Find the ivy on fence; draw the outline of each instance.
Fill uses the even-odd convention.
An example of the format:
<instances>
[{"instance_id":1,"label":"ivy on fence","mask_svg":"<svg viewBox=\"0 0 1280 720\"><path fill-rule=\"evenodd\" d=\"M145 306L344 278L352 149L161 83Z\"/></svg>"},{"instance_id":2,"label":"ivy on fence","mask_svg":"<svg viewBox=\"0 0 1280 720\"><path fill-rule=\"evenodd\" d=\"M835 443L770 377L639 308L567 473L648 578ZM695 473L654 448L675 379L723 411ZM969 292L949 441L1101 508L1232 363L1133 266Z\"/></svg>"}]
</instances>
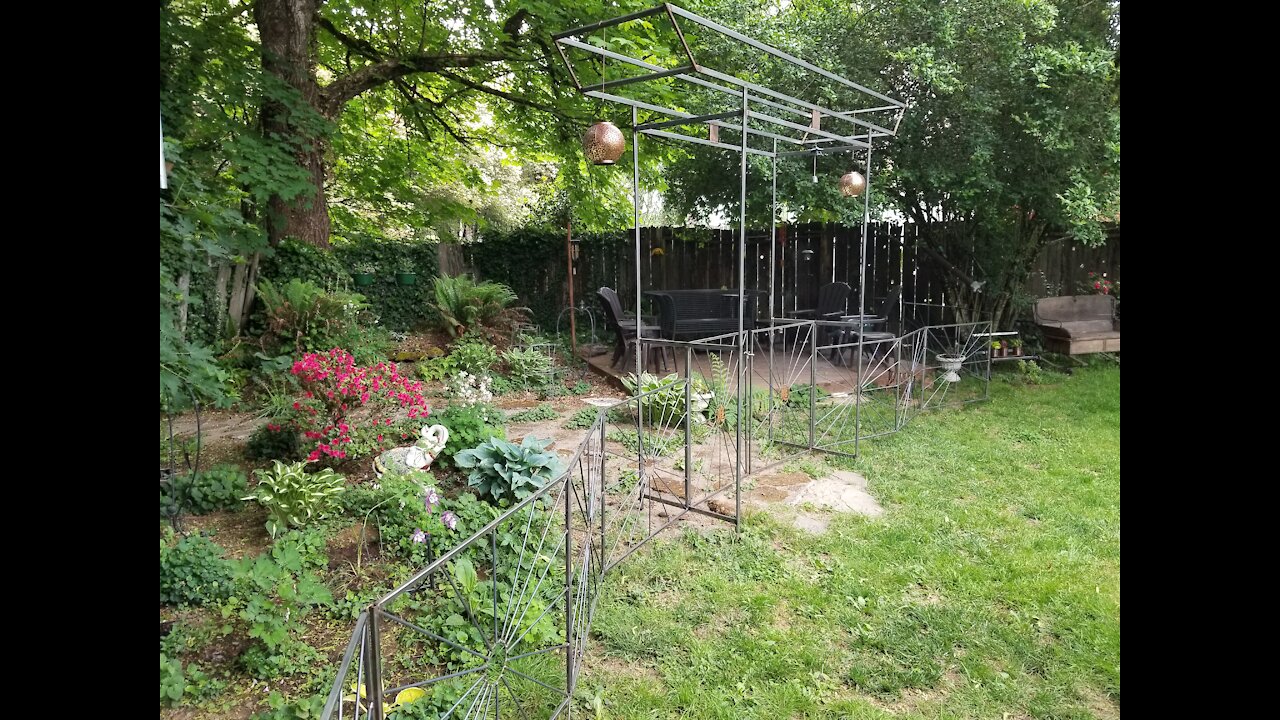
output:
<instances>
[{"instance_id":1,"label":"ivy on fence","mask_svg":"<svg viewBox=\"0 0 1280 720\"><path fill-rule=\"evenodd\" d=\"M430 311L429 304L432 282L438 271L437 246L431 242L400 242L361 236L334 238L332 251L325 251L301 242L286 240L276 247L272 256L263 260L260 277L283 281L298 277L324 287L341 287L351 289L365 296L373 313L378 316L382 325L393 331L407 331L422 321ZM369 264L376 268L372 285L354 287L352 277L356 267ZM413 284L404 285L397 278L397 274L407 269L413 269Z\"/></svg>"}]
</instances>

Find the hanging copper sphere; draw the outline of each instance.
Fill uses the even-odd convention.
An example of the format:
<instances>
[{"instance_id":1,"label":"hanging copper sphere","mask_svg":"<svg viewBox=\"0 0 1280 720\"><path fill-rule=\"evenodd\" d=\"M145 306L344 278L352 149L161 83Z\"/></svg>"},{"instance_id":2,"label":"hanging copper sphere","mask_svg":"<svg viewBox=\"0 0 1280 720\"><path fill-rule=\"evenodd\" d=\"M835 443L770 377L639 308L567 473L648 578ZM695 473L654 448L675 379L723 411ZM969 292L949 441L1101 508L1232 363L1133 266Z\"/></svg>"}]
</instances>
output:
<instances>
[{"instance_id":1,"label":"hanging copper sphere","mask_svg":"<svg viewBox=\"0 0 1280 720\"><path fill-rule=\"evenodd\" d=\"M847 173L840 178L839 183L840 192L847 197L854 197L860 195L866 188L866 182L862 175L856 171Z\"/></svg>"},{"instance_id":2,"label":"hanging copper sphere","mask_svg":"<svg viewBox=\"0 0 1280 720\"><path fill-rule=\"evenodd\" d=\"M584 153L587 159L596 165L612 165L620 158L625 148L625 139L622 131L610 122L604 121L593 124L586 132L582 139Z\"/></svg>"}]
</instances>

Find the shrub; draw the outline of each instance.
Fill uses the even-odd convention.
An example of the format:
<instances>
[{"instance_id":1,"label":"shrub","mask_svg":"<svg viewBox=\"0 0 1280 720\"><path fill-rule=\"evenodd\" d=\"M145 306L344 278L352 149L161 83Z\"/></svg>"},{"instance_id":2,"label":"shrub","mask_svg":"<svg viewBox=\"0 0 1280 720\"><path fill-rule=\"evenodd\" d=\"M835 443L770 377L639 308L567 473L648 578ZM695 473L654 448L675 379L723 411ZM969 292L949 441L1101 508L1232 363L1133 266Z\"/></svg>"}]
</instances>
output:
<instances>
[{"instance_id":1,"label":"shrub","mask_svg":"<svg viewBox=\"0 0 1280 720\"><path fill-rule=\"evenodd\" d=\"M363 296L343 291L330 292L313 283L294 278L281 286L265 279L259 282L257 290L263 304L263 320L265 324L263 339L264 350L302 353L335 346L350 346L358 331L358 316L366 306Z\"/></svg>"},{"instance_id":2,"label":"shrub","mask_svg":"<svg viewBox=\"0 0 1280 720\"><path fill-rule=\"evenodd\" d=\"M529 347L513 348L503 353L502 357L507 366L508 376L512 383L520 387L531 388L541 387L554 380L556 369L555 363L551 357L535 348Z\"/></svg>"},{"instance_id":3,"label":"shrub","mask_svg":"<svg viewBox=\"0 0 1280 720\"><path fill-rule=\"evenodd\" d=\"M453 466L453 459L456 454L473 447L490 438L495 437L505 439L504 421L502 412L488 405L477 404L468 406L458 405L450 406L434 415L433 421L446 427L449 431L449 438L444 449L436 461L445 467Z\"/></svg>"},{"instance_id":4,"label":"shrub","mask_svg":"<svg viewBox=\"0 0 1280 720\"><path fill-rule=\"evenodd\" d=\"M252 460L274 460L293 461L301 459L304 455L300 442L300 433L293 427L282 424L277 420L258 427L250 436L245 447L245 458Z\"/></svg>"},{"instance_id":5,"label":"shrub","mask_svg":"<svg viewBox=\"0 0 1280 720\"><path fill-rule=\"evenodd\" d=\"M231 593L232 565L222 557L222 548L203 535L192 535L180 539L176 544L171 546L168 539L162 538L160 546L160 603L165 604L201 605L224 599Z\"/></svg>"},{"instance_id":6,"label":"shrub","mask_svg":"<svg viewBox=\"0 0 1280 720\"><path fill-rule=\"evenodd\" d=\"M221 465L199 473L175 476L170 484L161 486L161 514L167 516L166 508L181 507L194 514L204 514L221 509L238 507L247 488L247 475L237 467L229 465Z\"/></svg>"},{"instance_id":7,"label":"shrub","mask_svg":"<svg viewBox=\"0 0 1280 720\"><path fill-rule=\"evenodd\" d=\"M811 386L807 384L802 385L791 385L788 391L788 396L785 401L786 406L792 408L808 408L811 402L810 398L811 390ZM815 402L820 401L828 396L828 392L819 386L814 386L813 399Z\"/></svg>"},{"instance_id":8,"label":"shrub","mask_svg":"<svg viewBox=\"0 0 1280 720\"><path fill-rule=\"evenodd\" d=\"M637 379L633 373L621 379L624 385L634 396L644 396L640 401L642 408L642 417L645 423L652 426L679 426L686 414L685 405L685 386L675 374L660 378L649 373L644 373ZM706 422L705 413L715 395L705 390L700 378L694 377L688 413L695 423Z\"/></svg>"},{"instance_id":9,"label":"shrub","mask_svg":"<svg viewBox=\"0 0 1280 720\"><path fill-rule=\"evenodd\" d=\"M515 413L508 418L509 422L535 422L557 418L558 414L550 404L544 403L534 408Z\"/></svg>"},{"instance_id":10,"label":"shrub","mask_svg":"<svg viewBox=\"0 0 1280 720\"><path fill-rule=\"evenodd\" d=\"M251 674L263 680L310 670L323 661L317 651L297 638L294 633L304 625L300 622L312 606L333 604L332 594L313 573L307 571L303 553L293 546L286 546L252 558L244 558L235 564L235 592L221 608L224 618L237 617L247 625L247 634L260 642L245 651L239 660Z\"/></svg>"},{"instance_id":11,"label":"shrub","mask_svg":"<svg viewBox=\"0 0 1280 720\"><path fill-rule=\"evenodd\" d=\"M376 490L363 488L349 499L348 510L373 517L377 522L379 542L382 549L417 566L425 565L430 560L454 545L460 537L465 537L464 529L459 527L459 515L455 510L457 502L446 499L436 488L434 476L430 472L412 471L404 475L385 474ZM468 526L472 532L484 524ZM435 550L435 554L429 554L429 547Z\"/></svg>"},{"instance_id":12,"label":"shrub","mask_svg":"<svg viewBox=\"0 0 1280 720\"><path fill-rule=\"evenodd\" d=\"M185 691L186 685L182 664L177 658L169 658L161 651L160 656L160 700L163 705L176 705L181 699Z\"/></svg>"},{"instance_id":13,"label":"shrub","mask_svg":"<svg viewBox=\"0 0 1280 720\"><path fill-rule=\"evenodd\" d=\"M445 383L445 392L447 396L455 400L460 405L469 406L479 404L486 404L492 400L493 394L490 388L491 378L486 375L475 375L465 371L461 371Z\"/></svg>"},{"instance_id":14,"label":"shrub","mask_svg":"<svg viewBox=\"0 0 1280 720\"><path fill-rule=\"evenodd\" d=\"M243 500L256 500L268 513L267 528L273 540L286 527L302 528L311 520L324 517L338 506L338 497L345 488L345 479L331 470L322 469L315 473L305 472L306 463L302 462L286 465L277 460L273 462L273 469L254 471L260 481L254 493Z\"/></svg>"},{"instance_id":15,"label":"shrub","mask_svg":"<svg viewBox=\"0 0 1280 720\"><path fill-rule=\"evenodd\" d=\"M454 344L448 357L451 358L453 366L459 371L464 371L474 375L488 375L498 360L499 356L493 346L482 339L468 335L459 342Z\"/></svg>"},{"instance_id":16,"label":"shrub","mask_svg":"<svg viewBox=\"0 0 1280 720\"><path fill-rule=\"evenodd\" d=\"M599 413L598 408L583 408L574 413L563 426L566 429L585 429L593 426Z\"/></svg>"},{"instance_id":17,"label":"shrub","mask_svg":"<svg viewBox=\"0 0 1280 720\"><path fill-rule=\"evenodd\" d=\"M460 370L452 356L446 355L427 359L418 362L416 367L419 378L425 382L431 383L444 381L454 376Z\"/></svg>"},{"instance_id":18,"label":"shrub","mask_svg":"<svg viewBox=\"0 0 1280 720\"><path fill-rule=\"evenodd\" d=\"M314 461L324 456L341 459L349 455L345 446L352 442L351 427L346 419L357 408L365 407L372 411L371 427L389 426L393 423L392 412L405 409L410 420L427 418L429 410L421 393L422 384L400 374L395 363L379 363L370 367L357 366L351 353L336 348L326 353L309 353L293 365L292 373L300 380L302 395L294 404L293 426L315 445L307 457Z\"/></svg>"},{"instance_id":19,"label":"shrub","mask_svg":"<svg viewBox=\"0 0 1280 720\"><path fill-rule=\"evenodd\" d=\"M435 302L433 306L440 318L440 327L456 337L471 327L484 325L495 321L503 311L517 299L516 294L505 285L487 282L478 283L466 276L451 277L443 276L436 278L434 285Z\"/></svg>"},{"instance_id":20,"label":"shrub","mask_svg":"<svg viewBox=\"0 0 1280 720\"><path fill-rule=\"evenodd\" d=\"M546 450L551 441L528 437L519 445L496 438L490 438L475 448L458 453L454 458L456 465L461 468L470 470L468 481L470 486L476 488L482 496L497 502L522 500L556 477L562 467L558 456Z\"/></svg>"}]
</instances>

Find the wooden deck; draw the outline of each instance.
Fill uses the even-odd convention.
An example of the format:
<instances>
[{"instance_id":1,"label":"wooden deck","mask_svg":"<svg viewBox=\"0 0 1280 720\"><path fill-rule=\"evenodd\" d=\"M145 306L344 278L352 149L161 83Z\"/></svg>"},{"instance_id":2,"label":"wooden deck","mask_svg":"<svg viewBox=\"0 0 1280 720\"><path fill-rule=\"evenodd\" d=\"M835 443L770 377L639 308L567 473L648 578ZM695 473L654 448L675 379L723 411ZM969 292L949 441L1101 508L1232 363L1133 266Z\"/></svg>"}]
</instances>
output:
<instances>
[{"instance_id":1,"label":"wooden deck","mask_svg":"<svg viewBox=\"0 0 1280 720\"><path fill-rule=\"evenodd\" d=\"M810 351L806 348L785 350L775 349L772 353L774 387L808 385L810 381ZM858 371L854 354L848 351L845 356L846 365L834 363L831 358L819 354L816 366L816 384L825 391L835 393L852 390L857 385ZM621 368L611 368L612 350L605 353L586 358L592 369L601 375L612 379L618 388L625 389L620 379L634 372L634 357L623 359ZM892 385L894 378L893 359L880 358L873 361L869 354L864 354L863 374L878 386ZM770 388L770 366L771 354L769 348L757 346L751 363L752 387L759 390ZM665 365L652 361L646 368L647 372L663 377L674 373L683 376L685 369L685 349L676 347L674 362L668 352ZM713 377L713 365L708 352L693 351L693 371L705 378ZM731 381L736 363L732 350L720 353L720 364L728 370Z\"/></svg>"}]
</instances>

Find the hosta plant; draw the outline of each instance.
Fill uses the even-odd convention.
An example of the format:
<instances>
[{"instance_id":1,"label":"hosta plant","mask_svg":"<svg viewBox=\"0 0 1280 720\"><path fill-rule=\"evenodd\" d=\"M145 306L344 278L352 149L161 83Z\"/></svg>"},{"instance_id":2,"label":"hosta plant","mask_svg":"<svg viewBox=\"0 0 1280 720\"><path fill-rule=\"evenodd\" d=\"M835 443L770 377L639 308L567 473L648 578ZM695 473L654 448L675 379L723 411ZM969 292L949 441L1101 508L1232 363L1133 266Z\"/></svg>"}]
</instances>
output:
<instances>
[{"instance_id":1,"label":"hosta plant","mask_svg":"<svg viewBox=\"0 0 1280 720\"><path fill-rule=\"evenodd\" d=\"M326 468L310 474L305 469L307 462L299 462L287 465L277 460L271 469L254 471L260 480L255 493L243 500L255 500L268 511L267 529L273 539L287 527L302 528L312 520L324 517L338 507L339 497L346 487L344 477Z\"/></svg>"},{"instance_id":2,"label":"hosta plant","mask_svg":"<svg viewBox=\"0 0 1280 720\"><path fill-rule=\"evenodd\" d=\"M477 489L482 495L496 502L522 500L555 478L562 466L557 455L547 451L550 440L542 440L529 436L519 445L497 438L491 438L475 448L458 453L453 460L458 467L469 470L469 485Z\"/></svg>"},{"instance_id":3,"label":"hosta plant","mask_svg":"<svg viewBox=\"0 0 1280 720\"><path fill-rule=\"evenodd\" d=\"M685 385L675 373L662 378L646 372L637 377L632 373L621 380L634 397L639 397L642 408L642 418L646 424L654 426L680 426L686 414L685 403ZM706 422L706 413L714 394L708 391L703 381L695 375L690 393L688 413L694 423ZM634 408L633 401L627 407Z\"/></svg>"}]
</instances>

